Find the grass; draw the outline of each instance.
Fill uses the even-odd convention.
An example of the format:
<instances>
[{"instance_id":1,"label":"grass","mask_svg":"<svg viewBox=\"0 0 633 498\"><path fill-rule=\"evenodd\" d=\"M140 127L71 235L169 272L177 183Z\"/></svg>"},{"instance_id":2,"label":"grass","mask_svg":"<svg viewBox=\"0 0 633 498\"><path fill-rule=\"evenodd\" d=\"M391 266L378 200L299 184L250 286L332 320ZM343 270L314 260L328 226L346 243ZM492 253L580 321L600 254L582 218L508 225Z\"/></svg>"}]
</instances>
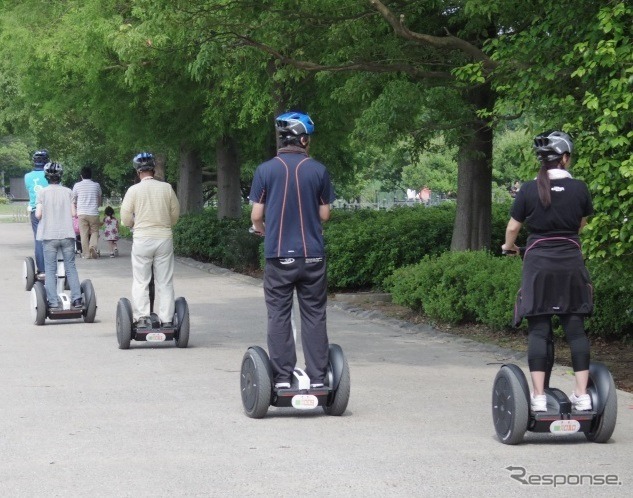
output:
<instances>
[{"instance_id":1,"label":"grass","mask_svg":"<svg viewBox=\"0 0 633 498\"><path fill-rule=\"evenodd\" d=\"M21 201L5 204L0 202L0 223L25 223L29 222L29 216L27 210L27 201ZM118 206L113 206L115 211L115 215L119 221L119 233L121 238L131 238L131 233L127 227L123 227L120 223L120 215ZM100 207L100 219L103 220L103 213L105 206Z\"/></svg>"},{"instance_id":2,"label":"grass","mask_svg":"<svg viewBox=\"0 0 633 498\"><path fill-rule=\"evenodd\" d=\"M0 203L0 222L8 223L15 222L28 222L29 220L27 210L27 202L14 202L12 203L8 203L6 204Z\"/></svg>"}]
</instances>

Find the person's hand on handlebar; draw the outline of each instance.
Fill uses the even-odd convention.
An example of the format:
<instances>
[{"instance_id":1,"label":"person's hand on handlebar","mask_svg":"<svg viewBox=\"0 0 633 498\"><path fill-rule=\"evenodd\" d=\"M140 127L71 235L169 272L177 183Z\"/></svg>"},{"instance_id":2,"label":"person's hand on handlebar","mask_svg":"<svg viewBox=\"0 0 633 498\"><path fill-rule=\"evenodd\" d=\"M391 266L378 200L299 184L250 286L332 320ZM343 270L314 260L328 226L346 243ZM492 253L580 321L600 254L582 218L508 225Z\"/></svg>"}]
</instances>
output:
<instances>
[{"instance_id":1,"label":"person's hand on handlebar","mask_svg":"<svg viewBox=\"0 0 633 498\"><path fill-rule=\"evenodd\" d=\"M501 246L502 252L502 254L507 255L515 256L520 254L520 248L514 243L510 245L505 243Z\"/></svg>"},{"instance_id":2,"label":"person's hand on handlebar","mask_svg":"<svg viewBox=\"0 0 633 498\"><path fill-rule=\"evenodd\" d=\"M265 236L265 228L263 223L261 226L262 227L257 227L254 225L249 228L249 232L251 233L262 237Z\"/></svg>"}]
</instances>

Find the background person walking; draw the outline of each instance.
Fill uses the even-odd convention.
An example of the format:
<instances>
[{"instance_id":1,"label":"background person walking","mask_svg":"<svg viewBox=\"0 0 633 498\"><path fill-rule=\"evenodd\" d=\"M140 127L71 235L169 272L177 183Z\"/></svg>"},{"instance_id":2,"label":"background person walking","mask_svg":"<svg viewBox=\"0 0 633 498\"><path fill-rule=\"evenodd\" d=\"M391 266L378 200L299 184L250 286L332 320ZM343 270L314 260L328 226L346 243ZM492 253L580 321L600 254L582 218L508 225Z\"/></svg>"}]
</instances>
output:
<instances>
[{"instance_id":1,"label":"background person walking","mask_svg":"<svg viewBox=\"0 0 633 498\"><path fill-rule=\"evenodd\" d=\"M92 180L92 172L91 168L86 166L81 171L81 176L82 180L76 183L73 188L73 197L79 222L79 227L82 251L83 257L89 259L98 258L99 254L98 248L99 236L99 231L101 223L99 216L99 208L101 204L102 196L102 191L100 185Z\"/></svg>"},{"instance_id":2,"label":"background person walking","mask_svg":"<svg viewBox=\"0 0 633 498\"><path fill-rule=\"evenodd\" d=\"M110 247L110 257L118 256L118 251L117 242L119 239L119 222L115 215L114 209L110 206L107 206L104 211L104 217L103 221L104 231L104 236Z\"/></svg>"}]
</instances>

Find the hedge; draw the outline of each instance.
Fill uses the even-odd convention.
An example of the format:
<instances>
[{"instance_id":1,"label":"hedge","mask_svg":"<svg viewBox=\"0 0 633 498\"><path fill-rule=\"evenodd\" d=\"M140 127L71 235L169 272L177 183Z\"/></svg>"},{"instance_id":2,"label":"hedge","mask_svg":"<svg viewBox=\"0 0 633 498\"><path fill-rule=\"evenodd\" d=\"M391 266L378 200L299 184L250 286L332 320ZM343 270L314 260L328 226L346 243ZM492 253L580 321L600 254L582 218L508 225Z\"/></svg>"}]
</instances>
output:
<instances>
[{"instance_id":1,"label":"hedge","mask_svg":"<svg viewBox=\"0 0 633 498\"><path fill-rule=\"evenodd\" d=\"M240 220L226 219L218 220L216 210L208 209L201 213L182 216L174 228L174 250L177 255L189 257L204 262L209 262L240 272L252 271L259 267L259 247L262 239L249 233L248 228L250 224L250 212L244 212Z\"/></svg>"},{"instance_id":2,"label":"hedge","mask_svg":"<svg viewBox=\"0 0 633 498\"><path fill-rule=\"evenodd\" d=\"M385 278L392 274L395 269L419 261L425 254L439 254L450 247L455 210L451 205L444 208L428 208L422 207L398 208L388 211L376 211L370 210L347 213L334 212L331 220L325 224L324 232L328 265L328 282L331 289L363 289L380 288Z\"/></svg>"},{"instance_id":3,"label":"hedge","mask_svg":"<svg viewBox=\"0 0 633 498\"><path fill-rule=\"evenodd\" d=\"M422 311L432 319L445 322L479 322L496 329L508 327L512 320L515 296L520 285L521 258L500 257L499 252L508 218L509 204L493 205L492 251L454 252L449 251L455 213L454 205L429 208L423 206L402 208L386 211L333 211L331 220L324 225L330 290L384 289L392 292L394 302ZM247 209L239 220L216 220L216 210L209 209L200 214L182 216L174 230L174 242L176 254L212 263L241 272L249 272L262 267L262 239L248 233L251 213ZM605 337L633 337L633 264L622 261L590 261L588 265L595 287L595 314L587 322L588 329L593 334Z\"/></svg>"},{"instance_id":4,"label":"hedge","mask_svg":"<svg viewBox=\"0 0 633 498\"><path fill-rule=\"evenodd\" d=\"M385 287L392 293L393 302L421 311L434 320L452 323L480 322L494 329L503 329L511 326L516 295L521 283L521 258L495 256L485 251L447 252L437 256L427 256L418 264L398 269L385 282ZM588 332L595 336L610 338L625 338L633 336L633 272L630 265L618 265L602 261L592 261L588 264L595 290L594 299L595 308L593 316L586 323Z\"/></svg>"}]
</instances>

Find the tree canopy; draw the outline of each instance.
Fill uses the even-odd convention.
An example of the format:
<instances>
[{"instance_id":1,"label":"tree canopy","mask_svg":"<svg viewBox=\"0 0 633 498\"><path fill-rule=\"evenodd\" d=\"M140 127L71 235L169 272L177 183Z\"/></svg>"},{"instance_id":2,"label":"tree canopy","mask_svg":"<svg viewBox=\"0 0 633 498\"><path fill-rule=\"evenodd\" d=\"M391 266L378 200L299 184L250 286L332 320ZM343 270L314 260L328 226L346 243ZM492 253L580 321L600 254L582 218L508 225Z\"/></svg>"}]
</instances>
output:
<instances>
[{"instance_id":1,"label":"tree canopy","mask_svg":"<svg viewBox=\"0 0 633 498\"><path fill-rule=\"evenodd\" d=\"M537 166L530 149L530 137L544 129L563 128L575 138L575 174L589 183L597 212L587 229L586 246L592 257L621 257L633 254L633 231L630 220L633 201L631 104L632 58L631 42L632 8L624 1L593 2L525 0L315 0L307 3L294 0L116 0L6 0L0 4L0 132L6 156L27 153L15 140L31 148L44 147L73 168L90 162L108 189L121 192L131 179L130 157L141 149L154 151L166 159L168 180L179 184L179 195L191 195L190 210L201 207L203 186L213 185L226 216L236 216L243 198L236 181L248 182L255 166L275 152L272 116L291 107L311 113L318 128L310 151L330 168L339 194L354 198L367 181L381 181L387 190L411 182L456 184L458 209L452 248L475 249L498 243L490 240L491 195L493 184L504 187L520 169L524 180L533 176ZM451 180L451 167L457 168L457 177Z\"/></svg>"}]
</instances>

